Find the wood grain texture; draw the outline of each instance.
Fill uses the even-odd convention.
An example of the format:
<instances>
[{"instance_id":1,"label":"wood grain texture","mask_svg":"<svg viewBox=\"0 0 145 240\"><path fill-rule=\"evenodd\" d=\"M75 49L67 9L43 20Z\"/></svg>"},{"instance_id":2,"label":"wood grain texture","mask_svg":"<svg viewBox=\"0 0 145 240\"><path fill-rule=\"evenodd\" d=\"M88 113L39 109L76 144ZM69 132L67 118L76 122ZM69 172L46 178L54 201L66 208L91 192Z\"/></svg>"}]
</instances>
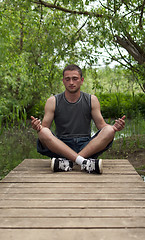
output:
<instances>
[{"instance_id":1,"label":"wood grain texture","mask_svg":"<svg viewBox=\"0 0 145 240\"><path fill-rule=\"evenodd\" d=\"M14 240L25 239L29 240L62 239L78 240L83 239L99 239L122 240L144 239L145 233L145 184L142 179L137 173L131 164L125 159L107 159L103 160L104 167L104 171L102 175L89 174L85 172L81 172L79 166L74 166L74 170L70 172L52 173L50 167L50 159L26 159L5 177L0 183L0 233L1 239Z\"/></svg>"}]
</instances>

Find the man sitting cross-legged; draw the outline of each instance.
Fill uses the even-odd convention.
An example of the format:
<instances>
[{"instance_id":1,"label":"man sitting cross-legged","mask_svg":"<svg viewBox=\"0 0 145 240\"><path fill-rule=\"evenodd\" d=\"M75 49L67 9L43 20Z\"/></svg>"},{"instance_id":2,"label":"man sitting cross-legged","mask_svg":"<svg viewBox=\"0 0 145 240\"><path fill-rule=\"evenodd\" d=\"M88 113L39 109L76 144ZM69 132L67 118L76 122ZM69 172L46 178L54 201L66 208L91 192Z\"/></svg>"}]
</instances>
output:
<instances>
[{"instance_id":1,"label":"man sitting cross-legged","mask_svg":"<svg viewBox=\"0 0 145 240\"><path fill-rule=\"evenodd\" d=\"M46 155L52 159L51 166L53 171L67 171L72 170L73 162L75 162L80 165L82 170L85 170L90 173L102 173L103 169L102 160L97 159L99 155L108 149L112 144L116 131L119 131L123 129L125 125L125 116L115 121L115 125L110 125L106 123L101 114L99 101L96 96L81 92L80 88L84 80L81 69L76 65L73 64L66 67L63 72L63 83L65 87L65 91L48 99L45 106L45 112L42 125L40 120L32 116L31 117L32 126L38 133L37 151L42 154ZM93 120L98 130L96 134L91 138L91 120ZM50 128L53 120L55 121L56 131L55 135L51 132Z\"/></svg>"}]
</instances>

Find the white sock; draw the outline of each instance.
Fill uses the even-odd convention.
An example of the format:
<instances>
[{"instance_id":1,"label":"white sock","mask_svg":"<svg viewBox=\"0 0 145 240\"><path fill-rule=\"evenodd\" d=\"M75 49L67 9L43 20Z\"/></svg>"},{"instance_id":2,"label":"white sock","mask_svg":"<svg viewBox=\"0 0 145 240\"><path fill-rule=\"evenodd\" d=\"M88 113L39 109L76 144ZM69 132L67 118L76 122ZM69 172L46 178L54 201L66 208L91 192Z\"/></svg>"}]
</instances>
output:
<instances>
[{"instance_id":1,"label":"white sock","mask_svg":"<svg viewBox=\"0 0 145 240\"><path fill-rule=\"evenodd\" d=\"M75 162L79 165L81 165L85 159L81 156L80 155L76 158Z\"/></svg>"}]
</instances>

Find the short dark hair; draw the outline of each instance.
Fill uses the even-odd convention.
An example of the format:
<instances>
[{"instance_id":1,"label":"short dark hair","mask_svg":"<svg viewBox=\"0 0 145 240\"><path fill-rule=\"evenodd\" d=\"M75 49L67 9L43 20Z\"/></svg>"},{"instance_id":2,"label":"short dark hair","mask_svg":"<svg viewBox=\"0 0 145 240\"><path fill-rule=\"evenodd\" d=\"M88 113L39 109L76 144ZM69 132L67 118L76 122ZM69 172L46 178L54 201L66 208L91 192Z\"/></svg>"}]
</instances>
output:
<instances>
[{"instance_id":1,"label":"short dark hair","mask_svg":"<svg viewBox=\"0 0 145 240\"><path fill-rule=\"evenodd\" d=\"M74 70L79 72L79 73L82 79L82 71L80 67L74 64L72 64L67 66L66 66L63 71L63 77L64 75L65 70L66 71L70 71L68 70L73 71Z\"/></svg>"}]
</instances>

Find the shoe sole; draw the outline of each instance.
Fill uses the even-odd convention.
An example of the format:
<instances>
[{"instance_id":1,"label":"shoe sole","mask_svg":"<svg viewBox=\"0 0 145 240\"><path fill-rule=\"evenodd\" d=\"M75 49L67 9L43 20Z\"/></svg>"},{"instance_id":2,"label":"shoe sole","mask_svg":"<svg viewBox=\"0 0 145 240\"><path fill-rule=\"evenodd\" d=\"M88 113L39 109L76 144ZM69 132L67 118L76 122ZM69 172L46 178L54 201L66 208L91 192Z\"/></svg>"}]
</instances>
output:
<instances>
[{"instance_id":1,"label":"shoe sole","mask_svg":"<svg viewBox=\"0 0 145 240\"><path fill-rule=\"evenodd\" d=\"M51 161L51 169L54 173L54 170L55 158L52 158Z\"/></svg>"},{"instance_id":2,"label":"shoe sole","mask_svg":"<svg viewBox=\"0 0 145 240\"><path fill-rule=\"evenodd\" d=\"M99 169L101 175L103 172L103 160L101 159L99 159Z\"/></svg>"}]
</instances>

